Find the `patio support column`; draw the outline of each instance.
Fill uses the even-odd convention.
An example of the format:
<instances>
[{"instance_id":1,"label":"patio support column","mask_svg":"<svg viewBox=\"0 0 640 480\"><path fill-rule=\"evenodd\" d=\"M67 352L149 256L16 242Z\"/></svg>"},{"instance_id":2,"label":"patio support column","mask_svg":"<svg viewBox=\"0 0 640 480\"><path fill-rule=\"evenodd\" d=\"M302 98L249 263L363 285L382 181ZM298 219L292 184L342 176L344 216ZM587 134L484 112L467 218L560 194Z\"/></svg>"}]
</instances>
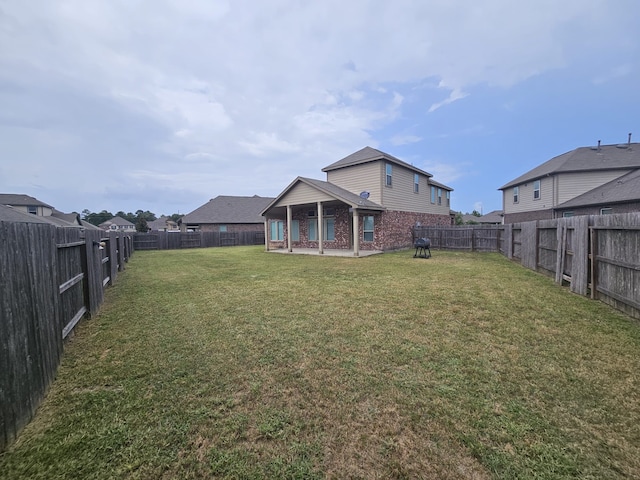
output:
<instances>
[{"instance_id":1,"label":"patio support column","mask_svg":"<svg viewBox=\"0 0 640 480\"><path fill-rule=\"evenodd\" d=\"M287 240L288 252L292 253L292 236L291 232L292 216L292 210L290 205L287 205L286 209L287 219Z\"/></svg>"},{"instance_id":2,"label":"patio support column","mask_svg":"<svg viewBox=\"0 0 640 480\"><path fill-rule=\"evenodd\" d=\"M359 213L357 209L353 209L353 238L354 256L359 256Z\"/></svg>"},{"instance_id":3,"label":"patio support column","mask_svg":"<svg viewBox=\"0 0 640 480\"><path fill-rule=\"evenodd\" d=\"M318 223L317 227L318 235L318 242L319 254L324 254L323 247L323 221L322 202L318 201L317 204L317 213Z\"/></svg>"},{"instance_id":4,"label":"patio support column","mask_svg":"<svg viewBox=\"0 0 640 480\"><path fill-rule=\"evenodd\" d=\"M268 251L269 251L269 229L268 227L269 221L268 217L265 216L264 226L265 238L265 250Z\"/></svg>"}]
</instances>

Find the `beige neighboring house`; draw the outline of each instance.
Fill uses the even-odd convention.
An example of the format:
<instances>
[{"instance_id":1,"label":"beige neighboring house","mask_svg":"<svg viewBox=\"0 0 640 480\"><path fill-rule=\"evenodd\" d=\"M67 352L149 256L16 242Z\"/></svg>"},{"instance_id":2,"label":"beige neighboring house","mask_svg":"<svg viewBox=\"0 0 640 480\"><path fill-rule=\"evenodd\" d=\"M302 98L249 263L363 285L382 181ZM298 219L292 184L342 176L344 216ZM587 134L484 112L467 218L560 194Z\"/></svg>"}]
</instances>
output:
<instances>
[{"instance_id":1,"label":"beige neighboring house","mask_svg":"<svg viewBox=\"0 0 640 480\"><path fill-rule=\"evenodd\" d=\"M135 233L136 231L135 225L127 220L117 216L100 224L99 228L106 231L117 231L127 233Z\"/></svg>"},{"instance_id":2,"label":"beige neighboring house","mask_svg":"<svg viewBox=\"0 0 640 480\"><path fill-rule=\"evenodd\" d=\"M28 220L30 214L39 219L38 223L42 223L41 221L58 226L65 227L73 227L93 229L98 228L88 222L82 221L78 213L64 213L41 201L34 197L24 194L0 194L0 204L27 216L22 219L22 221ZM22 217L10 215L5 209L5 218L22 218Z\"/></svg>"},{"instance_id":3,"label":"beige neighboring house","mask_svg":"<svg viewBox=\"0 0 640 480\"><path fill-rule=\"evenodd\" d=\"M181 231L177 223L169 218L170 217L162 216L161 217L153 221L147 223L150 232L151 231L178 232Z\"/></svg>"},{"instance_id":4,"label":"beige neighboring house","mask_svg":"<svg viewBox=\"0 0 640 480\"><path fill-rule=\"evenodd\" d=\"M412 230L415 225L451 225L450 196L452 188L434 181L431 174L382 151L370 147L366 147L322 169L326 174L326 180L298 177L281 192L262 212L265 219L266 249L287 249L292 252L294 248L313 249L323 254L325 249L352 250L355 257L362 250L384 251L410 247L413 241Z\"/></svg>"},{"instance_id":5,"label":"beige neighboring house","mask_svg":"<svg viewBox=\"0 0 640 480\"><path fill-rule=\"evenodd\" d=\"M499 188L503 195L504 223L511 223L565 217L576 215L622 213L640 211L640 183L637 172L640 168L640 143L631 143L631 134L628 142L623 144L603 145L581 147L553 158Z\"/></svg>"}]
</instances>

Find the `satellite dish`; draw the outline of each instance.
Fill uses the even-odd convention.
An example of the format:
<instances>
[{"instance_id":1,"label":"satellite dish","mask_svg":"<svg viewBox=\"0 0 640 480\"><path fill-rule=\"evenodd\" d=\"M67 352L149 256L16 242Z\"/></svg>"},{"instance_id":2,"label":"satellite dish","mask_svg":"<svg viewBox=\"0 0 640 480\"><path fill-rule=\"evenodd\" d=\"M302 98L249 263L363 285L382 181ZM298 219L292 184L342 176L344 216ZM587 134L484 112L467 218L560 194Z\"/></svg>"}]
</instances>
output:
<instances>
[{"instance_id":1,"label":"satellite dish","mask_svg":"<svg viewBox=\"0 0 640 480\"><path fill-rule=\"evenodd\" d=\"M364 191L360 193L359 196L364 199L368 199L370 195L371 194L367 191Z\"/></svg>"}]
</instances>

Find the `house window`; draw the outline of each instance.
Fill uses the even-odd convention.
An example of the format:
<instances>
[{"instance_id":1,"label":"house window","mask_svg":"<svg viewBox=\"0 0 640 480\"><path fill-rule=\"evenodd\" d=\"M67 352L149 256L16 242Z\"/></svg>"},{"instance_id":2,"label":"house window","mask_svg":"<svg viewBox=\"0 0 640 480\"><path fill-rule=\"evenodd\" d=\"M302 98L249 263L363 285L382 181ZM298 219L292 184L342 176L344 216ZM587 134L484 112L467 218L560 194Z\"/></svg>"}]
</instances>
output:
<instances>
[{"instance_id":1,"label":"house window","mask_svg":"<svg viewBox=\"0 0 640 480\"><path fill-rule=\"evenodd\" d=\"M392 187L392 165L388 163L386 165L386 186L390 187L391 185Z\"/></svg>"},{"instance_id":2,"label":"house window","mask_svg":"<svg viewBox=\"0 0 640 480\"><path fill-rule=\"evenodd\" d=\"M430 195L431 203L434 204L435 204L436 191L436 187L432 186L430 188Z\"/></svg>"},{"instance_id":3,"label":"house window","mask_svg":"<svg viewBox=\"0 0 640 480\"><path fill-rule=\"evenodd\" d=\"M374 238L374 216L364 216L363 221L363 240L366 242L373 242Z\"/></svg>"},{"instance_id":4,"label":"house window","mask_svg":"<svg viewBox=\"0 0 640 480\"><path fill-rule=\"evenodd\" d=\"M447 206L450 206L450 198L451 192L447 190L446 192L446 196Z\"/></svg>"},{"instance_id":5,"label":"house window","mask_svg":"<svg viewBox=\"0 0 640 480\"><path fill-rule=\"evenodd\" d=\"M563 212L563 215L561 215L565 218L573 217L574 216L574 212L568 211L570 212Z\"/></svg>"},{"instance_id":6,"label":"house window","mask_svg":"<svg viewBox=\"0 0 640 480\"><path fill-rule=\"evenodd\" d=\"M300 240L299 235L299 220L292 220L291 223L291 237L292 241L298 241Z\"/></svg>"},{"instance_id":7,"label":"house window","mask_svg":"<svg viewBox=\"0 0 640 480\"><path fill-rule=\"evenodd\" d=\"M513 188L513 203L518 203L519 201L519 187L517 186Z\"/></svg>"},{"instance_id":8,"label":"house window","mask_svg":"<svg viewBox=\"0 0 640 480\"><path fill-rule=\"evenodd\" d=\"M309 219L308 222L308 240L311 241L316 241L318 240L317 233L317 219L313 218L315 219Z\"/></svg>"},{"instance_id":9,"label":"house window","mask_svg":"<svg viewBox=\"0 0 640 480\"><path fill-rule=\"evenodd\" d=\"M438 205L442 205L442 189L440 188L439 187L437 191L438 195Z\"/></svg>"},{"instance_id":10,"label":"house window","mask_svg":"<svg viewBox=\"0 0 640 480\"><path fill-rule=\"evenodd\" d=\"M220 225L219 228L219 232L227 232L227 225Z\"/></svg>"},{"instance_id":11,"label":"house window","mask_svg":"<svg viewBox=\"0 0 640 480\"><path fill-rule=\"evenodd\" d=\"M419 174L414 174L414 193L419 193Z\"/></svg>"},{"instance_id":12,"label":"house window","mask_svg":"<svg viewBox=\"0 0 640 480\"><path fill-rule=\"evenodd\" d=\"M37 215L37 206L28 206L27 209L29 214Z\"/></svg>"},{"instance_id":13,"label":"house window","mask_svg":"<svg viewBox=\"0 0 640 480\"><path fill-rule=\"evenodd\" d=\"M331 207L326 207L328 208L324 208L324 215L327 216L335 216L335 208Z\"/></svg>"},{"instance_id":14,"label":"house window","mask_svg":"<svg viewBox=\"0 0 640 480\"><path fill-rule=\"evenodd\" d=\"M540 199L540 180L536 180L534 183L533 192L533 196L534 200Z\"/></svg>"},{"instance_id":15,"label":"house window","mask_svg":"<svg viewBox=\"0 0 640 480\"><path fill-rule=\"evenodd\" d=\"M335 241L335 218L325 218L323 222L323 236L325 241Z\"/></svg>"},{"instance_id":16,"label":"house window","mask_svg":"<svg viewBox=\"0 0 640 480\"><path fill-rule=\"evenodd\" d=\"M271 226L271 240L274 241L282 241L284 238L284 222L279 220L277 221L272 221Z\"/></svg>"},{"instance_id":17,"label":"house window","mask_svg":"<svg viewBox=\"0 0 640 480\"><path fill-rule=\"evenodd\" d=\"M613 214L613 209L610 207L600 208L600 214L603 215L608 215Z\"/></svg>"}]
</instances>

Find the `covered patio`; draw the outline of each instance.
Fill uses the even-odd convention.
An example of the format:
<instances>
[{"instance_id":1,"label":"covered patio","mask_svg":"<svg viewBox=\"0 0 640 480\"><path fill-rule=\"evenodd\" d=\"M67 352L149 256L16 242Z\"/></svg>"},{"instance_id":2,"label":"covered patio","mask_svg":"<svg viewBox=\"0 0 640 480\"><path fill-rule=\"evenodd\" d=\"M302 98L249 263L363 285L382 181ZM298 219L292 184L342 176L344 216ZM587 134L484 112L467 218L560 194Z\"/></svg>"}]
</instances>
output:
<instances>
[{"instance_id":1,"label":"covered patio","mask_svg":"<svg viewBox=\"0 0 640 480\"><path fill-rule=\"evenodd\" d=\"M272 253L306 255L318 255L338 257L352 257L356 256L353 249L325 249L321 252L316 248L295 248L289 249L283 248L281 249L274 249L266 250L270 253ZM357 258L370 256L385 253L380 250L360 250Z\"/></svg>"}]
</instances>

